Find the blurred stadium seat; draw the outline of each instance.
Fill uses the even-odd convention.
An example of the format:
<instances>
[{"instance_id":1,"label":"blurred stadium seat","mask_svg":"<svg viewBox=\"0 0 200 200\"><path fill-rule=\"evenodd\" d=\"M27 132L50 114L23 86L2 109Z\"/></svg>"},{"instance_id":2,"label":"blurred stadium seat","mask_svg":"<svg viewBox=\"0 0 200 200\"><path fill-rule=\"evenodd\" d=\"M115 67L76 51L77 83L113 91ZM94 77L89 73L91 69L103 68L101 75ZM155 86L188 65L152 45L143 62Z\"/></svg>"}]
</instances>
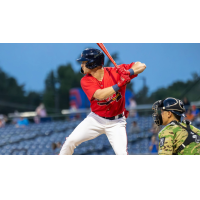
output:
<instances>
[{"instance_id":1,"label":"blurred stadium seat","mask_svg":"<svg viewBox=\"0 0 200 200\"><path fill-rule=\"evenodd\" d=\"M52 148L52 143L59 142L62 144L65 142L66 137L68 137L73 130L82 120L77 120L75 121L55 121L38 124L31 124L25 128L16 128L12 125L8 125L5 127L0 129L0 154L3 155L58 155L61 147L54 150ZM128 148L129 155L140 154L149 154L148 150L150 139L153 134L148 130L150 130L153 122L152 117L148 115L139 117L137 119L133 118L127 118L127 126ZM77 155L114 155L114 152L105 134L104 134L92 140L84 142L76 148L74 154ZM129 133L129 131L131 124L136 119L141 129L141 132L136 134Z\"/></svg>"}]
</instances>

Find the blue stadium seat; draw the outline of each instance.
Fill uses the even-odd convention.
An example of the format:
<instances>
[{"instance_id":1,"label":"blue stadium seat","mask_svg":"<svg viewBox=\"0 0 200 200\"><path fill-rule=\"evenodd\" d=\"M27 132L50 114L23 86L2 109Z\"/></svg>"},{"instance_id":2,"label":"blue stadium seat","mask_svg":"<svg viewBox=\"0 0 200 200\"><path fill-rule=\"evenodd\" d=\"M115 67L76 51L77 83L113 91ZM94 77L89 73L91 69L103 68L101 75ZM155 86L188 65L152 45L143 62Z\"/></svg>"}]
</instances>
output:
<instances>
[{"instance_id":1,"label":"blue stadium seat","mask_svg":"<svg viewBox=\"0 0 200 200\"><path fill-rule=\"evenodd\" d=\"M22 155L26 154L31 155L57 155L61 149L52 150L51 146L53 142L59 142L62 144L64 143L66 138L72 133L74 128L82 121L78 120L76 121L58 121L48 122L41 124L31 124L25 128L17 128L13 125L9 125L4 128L0 129L0 154L5 155L13 154L18 155ZM148 116L147 117L131 118L127 118L127 131L129 154L146 154L148 151L149 140L152 134L148 131L152 125L152 117ZM105 134L104 134L94 139L83 143L75 149L75 154L105 155L113 155L114 152ZM128 132L129 129L133 120L136 120L142 131L141 133L137 134L132 134Z\"/></svg>"}]
</instances>

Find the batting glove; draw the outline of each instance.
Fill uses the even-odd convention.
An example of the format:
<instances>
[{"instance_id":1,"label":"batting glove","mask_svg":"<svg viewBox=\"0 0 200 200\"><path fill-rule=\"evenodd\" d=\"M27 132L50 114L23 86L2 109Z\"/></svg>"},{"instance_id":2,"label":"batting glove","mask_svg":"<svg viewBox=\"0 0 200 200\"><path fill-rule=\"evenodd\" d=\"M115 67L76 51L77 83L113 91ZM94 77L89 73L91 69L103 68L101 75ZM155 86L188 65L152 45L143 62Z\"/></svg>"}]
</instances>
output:
<instances>
[{"instance_id":1,"label":"batting glove","mask_svg":"<svg viewBox=\"0 0 200 200\"><path fill-rule=\"evenodd\" d=\"M130 71L127 70L123 67L119 67L121 68L117 68L116 71L119 75L129 75L130 77Z\"/></svg>"},{"instance_id":2,"label":"batting glove","mask_svg":"<svg viewBox=\"0 0 200 200\"><path fill-rule=\"evenodd\" d=\"M121 74L120 79L117 84L119 88L120 88L128 84L128 82L129 84L131 80L129 76L130 75L122 75Z\"/></svg>"}]
</instances>

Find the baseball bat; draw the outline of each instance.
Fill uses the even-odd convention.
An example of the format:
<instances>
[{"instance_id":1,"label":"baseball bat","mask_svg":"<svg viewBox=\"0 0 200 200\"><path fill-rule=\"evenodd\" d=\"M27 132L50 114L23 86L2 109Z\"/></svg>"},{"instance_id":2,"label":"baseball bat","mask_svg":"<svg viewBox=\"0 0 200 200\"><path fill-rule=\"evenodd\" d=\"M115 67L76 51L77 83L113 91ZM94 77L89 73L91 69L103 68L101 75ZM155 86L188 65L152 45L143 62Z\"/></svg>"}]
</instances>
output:
<instances>
[{"instance_id":1,"label":"baseball bat","mask_svg":"<svg viewBox=\"0 0 200 200\"><path fill-rule=\"evenodd\" d=\"M103 43L97 43L97 44L103 51L108 57L110 60L118 70L119 67L118 66L112 57L107 50Z\"/></svg>"}]
</instances>

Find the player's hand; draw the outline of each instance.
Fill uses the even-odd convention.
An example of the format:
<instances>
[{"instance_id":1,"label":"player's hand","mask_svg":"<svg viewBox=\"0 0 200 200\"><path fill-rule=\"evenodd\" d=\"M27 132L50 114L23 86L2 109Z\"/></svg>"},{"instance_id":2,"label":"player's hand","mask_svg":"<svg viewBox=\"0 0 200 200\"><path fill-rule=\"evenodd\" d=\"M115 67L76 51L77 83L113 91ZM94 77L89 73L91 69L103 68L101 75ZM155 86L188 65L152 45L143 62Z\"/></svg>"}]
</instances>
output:
<instances>
[{"instance_id":1,"label":"player's hand","mask_svg":"<svg viewBox=\"0 0 200 200\"><path fill-rule=\"evenodd\" d=\"M130 72L123 67L120 67L116 69L116 72L120 75L129 75L130 77Z\"/></svg>"},{"instance_id":2,"label":"player's hand","mask_svg":"<svg viewBox=\"0 0 200 200\"><path fill-rule=\"evenodd\" d=\"M138 74L142 73L146 68L146 65L145 64L140 62L136 62L131 68L133 69L135 75Z\"/></svg>"},{"instance_id":3,"label":"player's hand","mask_svg":"<svg viewBox=\"0 0 200 200\"><path fill-rule=\"evenodd\" d=\"M129 84L131 80L129 76L130 75L122 75L121 74L120 79L117 84L119 88L120 87L121 88L122 87L128 84L128 82Z\"/></svg>"}]
</instances>

